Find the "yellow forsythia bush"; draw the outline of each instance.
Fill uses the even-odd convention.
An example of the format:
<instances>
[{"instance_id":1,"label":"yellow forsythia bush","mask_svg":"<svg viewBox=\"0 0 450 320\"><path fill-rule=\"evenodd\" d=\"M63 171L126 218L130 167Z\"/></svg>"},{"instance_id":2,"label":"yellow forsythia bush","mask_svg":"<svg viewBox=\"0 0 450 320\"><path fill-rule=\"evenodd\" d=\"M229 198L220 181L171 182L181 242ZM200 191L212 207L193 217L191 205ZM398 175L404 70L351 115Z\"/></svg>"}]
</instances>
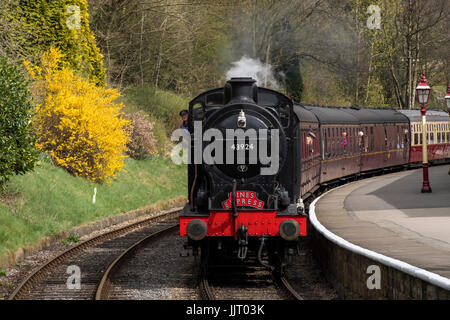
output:
<instances>
[{"instance_id":1,"label":"yellow forsythia bush","mask_svg":"<svg viewBox=\"0 0 450 320\"><path fill-rule=\"evenodd\" d=\"M117 90L100 87L76 75L63 61L64 56L58 49L52 48L42 56L41 67L33 66L27 61L25 65L31 76L35 81L34 91L41 103L37 107L37 113L34 120L37 138L36 145L38 149L51 155L54 162L76 176L82 176L97 182L108 181L122 169L127 145L129 138L126 128L130 123L122 117L121 110L124 105L113 103L120 95Z\"/></svg>"}]
</instances>

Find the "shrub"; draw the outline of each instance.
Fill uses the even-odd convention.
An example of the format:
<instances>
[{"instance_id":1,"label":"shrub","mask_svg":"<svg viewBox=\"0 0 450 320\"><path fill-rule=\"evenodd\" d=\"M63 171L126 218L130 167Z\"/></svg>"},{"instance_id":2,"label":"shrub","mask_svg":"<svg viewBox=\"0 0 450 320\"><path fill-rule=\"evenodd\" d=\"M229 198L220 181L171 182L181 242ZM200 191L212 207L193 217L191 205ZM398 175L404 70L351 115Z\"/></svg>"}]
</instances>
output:
<instances>
[{"instance_id":1,"label":"shrub","mask_svg":"<svg viewBox=\"0 0 450 320\"><path fill-rule=\"evenodd\" d=\"M17 39L23 47L25 56L38 60L41 53L49 50L51 45L58 48L66 55L62 58L69 63L70 67L89 79L92 82L98 85L104 85L105 81L105 71L103 65L103 57L98 47L93 33L90 29L88 7L88 0L21 0L19 5L13 6L17 20L21 21L24 37L26 39Z\"/></svg>"},{"instance_id":2,"label":"shrub","mask_svg":"<svg viewBox=\"0 0 450 320\"><path fill-rule=\"evenodd\" d=\"M131 121L131 125L127 129L129 133L130 139L129 143L127 145L128 149L127 154L132 158L140 160L145 159L148 154L153 154L157 153L156 140L153 133L154 122L150 122L148 115L142 111L138 111L140 112L135 112L126 117Z\"/></svg>"},{"instance_id":3,"label":"shrub","mask_svg":"<svg viewBox=\"0 0 450 320\"><path fill-rule=\"evenodd\" d=\"M31 95L27 87L28 85L24 76L17 67L10 64L4 59L0 59L0 186L3 186L10 176L14 174L22 174L33 169L37 155L36 149L34 147L34 136L32 133L30 122L32 116L33 108L31 101Z\"/></svg>"},{"instance_id":4,"label":"shrub","mask_svg":"<svg viewBox=\"0 0 450 320\"><path fill-rule=\"evenodd\" d=\"M97 182L108 180L121 170L124 164L123 160L129 138L125 129L129 122L122 117L121 110L123 105L113 103L120 95L116 90L100 87L76 75L63 61L64 55L57 49L52 48L42 56L42 68L25 63L32 77L36 80L35 89L42 102L37 108L37 114L34 120L37 138L37 148L51 156L54 163L64 168L75 176L82 176Z\"/></svg>"},{"instance_id":5,"label":"shrub","mask_svg":"<svg viewBox=\"0 0 450 320\"><path fill-rule=\"evenodd\" d=\"M188 99L172 92L150 87L132 87L127 89L125 93L126 101L137 106L141 109L148 113L151 117L162 121L167 131L169 137L173 130L178 129L182 121L178 113L183 109L187 109L189 103Z\"/></svg>"}]
</instances>

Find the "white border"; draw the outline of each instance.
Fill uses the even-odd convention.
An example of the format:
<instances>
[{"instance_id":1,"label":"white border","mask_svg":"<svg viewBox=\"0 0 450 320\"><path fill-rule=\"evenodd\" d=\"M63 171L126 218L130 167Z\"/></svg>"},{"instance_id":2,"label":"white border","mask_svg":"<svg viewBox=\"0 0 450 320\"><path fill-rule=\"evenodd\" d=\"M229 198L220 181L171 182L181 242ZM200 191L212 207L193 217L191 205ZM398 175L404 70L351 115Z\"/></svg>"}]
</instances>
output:
<instances>
[{"instance_id":1,"label":"white border","mask_svg":"<svg viewBox=\"0 0 450 320\"><path fill-rule=\"evenodd\" d=\"M311 223L319 233L332 242L341 247L355 253L376 261L387 266L392 267L398 270L442 288L450 291L450 279L411 265L407 263L378 253L361 247L351 243L333 233L324 227L318 220L315 213L315 208L316 204L322 197L330 192L342 187L340 186L329 191L317 198L310 204L309 211L309 218Z\"/></svg>"}]
</instances>

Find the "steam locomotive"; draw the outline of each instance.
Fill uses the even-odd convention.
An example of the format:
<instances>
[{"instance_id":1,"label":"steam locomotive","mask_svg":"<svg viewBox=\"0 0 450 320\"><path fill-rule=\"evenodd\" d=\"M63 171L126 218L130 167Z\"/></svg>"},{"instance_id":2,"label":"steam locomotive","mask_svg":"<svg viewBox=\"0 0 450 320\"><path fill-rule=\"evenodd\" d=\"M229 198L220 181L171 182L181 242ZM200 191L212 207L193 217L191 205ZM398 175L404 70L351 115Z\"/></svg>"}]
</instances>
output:
<instances>
[{"instance_id":1,"label":"steam locomotive","mask_svg":"<svg viewBox=\"0 0 450 320\"><path fill-rule=\"evenodd\" d=\"M393 110L309 106L295 103L290 99L277 91L257 87L256 81L250 78L231 78L224 87L202 93L189 103L188 171L188 202L180 215L180 236L187 237L187 248L192 248L195 256L200 251L204 263L217 254L235 255L243 261L253 254L262 265L282 274L286 256L295 253L300 238L307 235L307 219L303 201L311 196L318 188L352 177L376 171L410 166L418 162L419 129L417 116L413 111L401 112ZM433 111L431 115L428 130L430 161L450 161L450 135L448 113Z\"/></svg>"}]
</instances>

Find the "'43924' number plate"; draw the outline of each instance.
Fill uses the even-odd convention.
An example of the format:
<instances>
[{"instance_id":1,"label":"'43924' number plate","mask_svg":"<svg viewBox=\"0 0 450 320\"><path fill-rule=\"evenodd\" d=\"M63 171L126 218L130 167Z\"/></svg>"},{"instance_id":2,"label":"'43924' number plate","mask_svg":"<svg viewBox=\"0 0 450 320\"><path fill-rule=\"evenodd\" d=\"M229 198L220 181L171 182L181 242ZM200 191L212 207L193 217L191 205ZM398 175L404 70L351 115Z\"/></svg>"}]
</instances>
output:
<instances>
[{"instance_id":1,"label":"'43924' number plate","mask_svg":"<svg viewBox=\"0 0 450 320\"><path fill-rule=\"evenodd\" d=\"M254 149L254 145L252 144L232 144L231 147L232 150L238 150L236 151L243 150L252 150Z\"/></svg>"}]
</instances>

